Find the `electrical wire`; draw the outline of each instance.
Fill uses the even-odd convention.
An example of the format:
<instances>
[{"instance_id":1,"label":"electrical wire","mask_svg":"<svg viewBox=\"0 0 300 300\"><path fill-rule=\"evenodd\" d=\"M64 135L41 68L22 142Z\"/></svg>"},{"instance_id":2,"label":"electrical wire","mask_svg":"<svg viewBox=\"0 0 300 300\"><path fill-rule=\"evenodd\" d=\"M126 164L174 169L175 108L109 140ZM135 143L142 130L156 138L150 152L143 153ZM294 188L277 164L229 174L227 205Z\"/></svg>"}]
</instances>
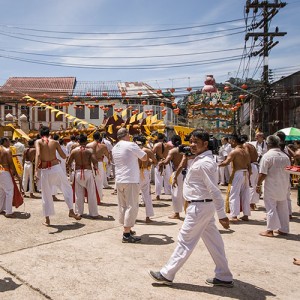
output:
<instances>
[{"instance_id":1,"label":"electrical wire","mask_svg":"<svg viewBox=\"0 0 300 300\"><path fill-rule=\"evenodd\" d=\"M4 24L0 24L0 26L6 27L9 28L13 28L23 30L39 32L55 33L64 34L78 34L101 35L101 34L106 35L137 34L164 32L175 31L199 28L211 26L225 24L236 22L244 20L243 18L239 18L241 19L236 19L225 21L218 22L199 25L190 26L173 28L167 29L152 30L136 31L114 32L87 32L65 31L61 31L45 30L33 28L29 28L10 25Z\"/></svg>"},{"instance_id":2,"label":"electrical wire","mask_svg":"<svg viewBox=\"0 0 300 300\"><path fill-rule=\"evenodd\" d=\"M214 39L227 36L231 36L246 32L245 31L245 30L238 32L210 37L205 38L186 41L167 43L156 44L146 45L120 45L116 46L98 45L99 46L93 45L83 45L65 44L53 42L48 42L39 40L31 39L15 36L1 32L0 31L0 35L10 37L16 39L24 40L34 42L46 44L63 46L68 47L92 48L106 48L113 49L118 48L116 49L125 48L146 48L162 46L168 46L173 45L184 44L193 43L201 41Z\"/></svg>"}]
</instances>

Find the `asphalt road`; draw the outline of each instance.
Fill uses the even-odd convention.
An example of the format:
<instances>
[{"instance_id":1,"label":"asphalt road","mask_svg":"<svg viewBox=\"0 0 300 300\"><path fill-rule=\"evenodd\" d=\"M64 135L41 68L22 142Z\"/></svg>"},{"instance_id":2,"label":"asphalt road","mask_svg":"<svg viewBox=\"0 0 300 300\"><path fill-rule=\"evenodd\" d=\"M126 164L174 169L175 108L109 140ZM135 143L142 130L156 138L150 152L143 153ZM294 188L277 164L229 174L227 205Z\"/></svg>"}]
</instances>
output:
<instances>
[{"instance_id":1,"label":"asphalt road","mask_svg":"<svg viewBox=\"0 0 300 300\"><path fill-rule=\"evenodd\" d=\"M218 225L224 240L228 261L235 280L235 287L231 289L219 287L210 287L205 284L205 279L213 276L214 264L206 248L201 240L187 262L178 273L172 287L161 286L153 282L148 273L149 269L158 271L167 261L176 245L177 235L183 221L167 219L172 211L170 196L163 196L161 201L154 201L155 216L151 224L145 224L145 208L141 207L135 229L142 238L142 244L121 244L122 228L118 222L116 196L110 194L112 190L104 190L103 203L98 207L103 219L94 221L86 216L79 221L69 218L67 207L63 200L55 202L56 215L51 218L52 225L48 228L42 225L43 219L41 213L41 199L25 199L25 205L16 210L18 218L8 219L0 215L0 299L105 299L248 299L300 299L300 267L292 264L293 258L300 257L300 223L299 208L296 204L296 190L292 190L294 216L290 224L290 234L285 237L268 238L259 236L259 232L266 229L265 215L262 200L257 211L253 212L250 221L231 226L230 230L224 230ZM61 194L58 198L63 199Z\"/></svg>"}]
</instances>

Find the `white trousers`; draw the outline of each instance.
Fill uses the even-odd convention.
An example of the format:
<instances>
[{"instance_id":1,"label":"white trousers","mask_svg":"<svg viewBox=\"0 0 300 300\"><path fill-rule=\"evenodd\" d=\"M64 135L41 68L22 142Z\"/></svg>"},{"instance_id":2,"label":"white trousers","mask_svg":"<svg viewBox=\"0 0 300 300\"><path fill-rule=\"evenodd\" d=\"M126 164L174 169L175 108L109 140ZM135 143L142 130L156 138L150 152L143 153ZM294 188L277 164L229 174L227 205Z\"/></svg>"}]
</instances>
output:
<instances>
[{"instance_id":1,"label":"white trousers","mask_svg":"<svg viewBox=\"0 0 300 300\"><path fill-rule=\"evenodd\" d=\"M25 192L27 191L28 183L29 180L29 187L28 191L31 193L33 193L34 189L33 174L33 163L29 161L25 161L24 165L23 176L22 184Z\"/></svg>"},{"instance_id":2,"label":"white trousers","mask_svg":"<svg viewBox=\"0 0 300 300\"><path fill-rule=\"evenodd\" d=\"M6 214L12 214L12 204L14 193L14 188L11 175L8 171L4 171L0 170L0 212L5 211Z\"/></svg>"},{"instance_id":3,"label":"white trousers","mask_svg":"<svg viewBox=\"0 0 300 300\"><path fill-rule=\"evenodd\" d=\"M88 203L89 215L94 217L99 215L98 211L95 182L92 170L86 170L86 169L82 171L80 170L76 170L75 173L75 193L76 197L75 206L76 213L83 215L84 211L85 189L87 190L88 198Z\"/></svg>"},{"instance_id":4,"label":"white trousers","mask_svg":"<svg viewBox=\"0 0 300 300\"><path fill-rule=\"evenodd\" d=\"M174 187L171 186L172 195L172 199L173 209L175 213L179 213L183 211L184 200L183 195L183 177L182 173L180 173L177 179L177 185L178 186Z\"/></svg>"},{"instance_id":5,"label":"white trousers","mask_svg":"<svg viewBox=\"0 0 300 300\"><path fill-rule=\"evenodd\" d=\"M268 199L266 196L266 194L264 199L267 216L267 230L280 230L281 232L288 233L289 231L289 217L288 204L286 199L281 201L277 201Z\"/></svg>"},{"instance_id":6,"label":"white trousers","mask_svg":"<svg viewBox=\"0 0 300 300\"><path fill-rule=\"evenodd\" d=\"M116 183L118 201L119 211L119 222L125 227L133 227L135 223L137 217L139 205L139 198L140 184L138 183Z\"/></svg>"},{"instance_id":7,"label":"white trousers","mask_svg":"<svg viewBox=\"0 0 300 300\"><path fill-rule=\"evenodd\" d=\"M229 201L230 207L230 212L232 217L236 217L239 216L241 208L242 205L242 209L243 213L246 217L251 215L250 208L250 195L249 188L248 171L246 170L239 170L235 172L230 191Z\"/></svg>"},{"instance_id":8,"label":"white trousers","mask_svg":"<svg viewBox=\"0 0 300 300\"><path fill-rule=\"evenodd\" d=\"M141 172L140 177L140 184L142 201L144 202L145 206L146 213L146 217L150 217L154 216L154 212L153 208L152 199L150 193L150 170L145 169L141 169L140 172Z\"/></svg>"},{"instance_id":9,"label":"white trousers","mask_svg":"<svg viewBox=\"0 0 300 300\"><path fill-rule=\"evenodd\" d=\"M221 183L219 184L225 184L226 180L225 179L225 167L219 167L218 165L218 172L219 180L217 180Z\"/></svg>"},{"instance_id":10,"label":"white trousers","mask_svg":"<svg viewBox=\"0 0 300 300\"><path fill-rule=\"evenodd\" d=\"M171 178L171 168L170 164L169 164L165 166L162 176L157 165L155 168L155 191L157 196L161 195L162 186L164 186L164 191L166 195L170 195L171 193L170 176Z\"/></svg>"},{"instance_id":11,"label":"white trousers","mask_svg":"<svg viewBox=\"0 0 300 300\"><path fill-rule=\"evenodd\" d=\"M52 196L52 192L53 186L57 186L62 192L64 196L65 201L69 209L73 209L73 193L71 185L63 171L59 164L47 169L41 169L41 186L42 196L43 216L50 216L55 214L53 201Z\"/></svg>"},{"instance_id":12,"label":"white trousers","mask_svg":"<svg viewBox=\"0 0 300 300\"><path fill-rule=\"evenodd\" d=\"M97 191L101 202L103 199L103 182L106 175L105 174L103 166L103 162L98 162L98 171L95 175L95 178L94 178L96 185Z\"/></svg>"},{"instance_id":13,"label":"white trousers","mask_svg":"<svg viewBox=\"0 0 300 300\"><path fill-rule=\"evenodd\" d=\"M258 180L259 173L258 170L258 165L254 163L251 163L252 173L250 177L251 187L249 185L250 199L250 203L253 204L258 203L259 201L259 193L256 192L256 188Z\"/></svg>"},{"instance_id":14,"label":"white trousers","mask_svg":"<svg viewBox=\"0 0 300 300\"><path fill-rule=\"evenodd\" d=\"M228 281L232 281L232 275L229 269L225 253L223 240L215 224L214 214L215 212L215 207L213 202L202 203L199 202L195 203L190 203L187 209L185 220L179 234L177 246L168 262L160 271L163 276L169 280L173 280L177 272L183 265L191 254L201 237L202 239L216 265L215 270L215 277L220 280Z\"/></svg>"}]
</instances>

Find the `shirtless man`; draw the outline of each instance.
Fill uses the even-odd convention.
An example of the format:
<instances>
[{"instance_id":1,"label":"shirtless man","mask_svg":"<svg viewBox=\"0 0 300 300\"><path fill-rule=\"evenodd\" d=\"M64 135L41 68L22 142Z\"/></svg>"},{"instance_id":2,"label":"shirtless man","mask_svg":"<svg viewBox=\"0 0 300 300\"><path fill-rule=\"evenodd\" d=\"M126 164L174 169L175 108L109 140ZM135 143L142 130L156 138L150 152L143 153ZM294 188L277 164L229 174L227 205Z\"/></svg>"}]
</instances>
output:
<instances>
[{"instance_id":1,"label":"shirtless man","mask_svg":"<svg viewBox=\"0 0 300 300\"><path fill-rule=\"evenodd\" d=\"M97 204L95 183L92 168L92 163L96 173L98 173L98 161L92 149L86 147L87 140L87 136L85 134L81 134L79 140L79 146L72 150L70 156L68 160L69 169L73 161L75 161L75 181L76 209L76 213L82 216L84 211L84 207L85 189L87 190L88 197L88 201L89 215L93 218L98 218L99 216Z\"/></svg>"},{"instance_id":2,"label":"shirtless man","mask_svg":"<svg viewBox=\"0 0 300 300\"><path fill-rule=\"evenodd\" d=\"M34 188L34 165L36 153L35 145L34 144L34 139L33 141L32 139L28 141L28 145L29 147L24 151L23 158L23 179L22 183L24 190L24 195L27 190L28 184L28 180L29 182L29 188L28 190L30 194L30 198L38 198L33 194Z\"/></svg>"},{"instance_id":3,"label":"shirtless man","mask_svg":"<svg viewBox=\"0 0 300 300\"><path fill-rule=\"evenodd\" d=\"M98 162L98 171L95 175L95 179L97 190L99 196L101 201L103 201L103 188L104 180L106 177L106 173L103 167L103 159L105 155L108 159L108 160L110 164L110 157L107 146L103 143L102 142L102 138L99 131L96 131L93 135L94 141L86 145L86 148L92 149L92 151L94 154Z\"/></svg>"},{"instance_id":4,"label":"shirtless man","mask_svg":"<svg viewBox=\"0 0 300 300\"><path fill-rule=\"evenodd\" d=\"M54 206L52 196L52 187L55 186L59 187L63 194L67 205L69 209L69 217L76 218L74 219L79 220L82 218L80 216L75 214L73 208L73 195L72 188L70 184L59 163L59 161L56 157L56 150L62 158L66 158L65 154L62 150L58 142L49 138L49 128L43 126L40 130L41 139L37 140L35 144L36 146L35 177L39 176L38 175L38 168L42 169L41 170L41 185L42 195L43 215L45 216L45 220L44 225L49 226L50 224L50 216L54 215Z\"/></svg>"},{"instance_id":5,"label":"shirtless man","mask_svg":"<svg viewBox=\"0 0 300 300\"><path fill-rule=\"evenodd\" d=\"M230 221L234 223L238 221L238 217L240 213L241 204L244 216L239 219L246 221L250 219L247 217L251 215L250 208L250 200L249 181L249 177L251 174L251 161L250 154L246 150L243 145L245 141L240 136L232 135L230 141L231 145L233 149L229 154L226 160L222 162L219 166L225 166L232 162L233 164L233 170L231 176L231 186L229 191L229 202L231 217Z\"/></svg>"},{"instance_id":6,"label":"shirtless man","mask_svg":"<svg viewBox=\"0 0 300 300\"><path fill-rule=\"evenodd\" d=\"M136 141L136 142L139 146L147 155L147 159L146 161L138 160L139 164L140 172L140 186L142 197L143 202L145 203L146 217L146 223L150 223L153 221L149 218L155 215L154 214L151 196L150 191L150 172L152 164L156 165L157 161L156 158L154 154L151 149L149 149L146 145L146 138L143 136L139 136Z\"/></svg>"},{"instance_id":7,"label":"shirtless man","mask_svg":"<svg viewBox=\"0 0 300 300\"><path fill-rule=\"evenodd\" d=\"M183 157L183 153L181 153L179 147L181 144L181 139L179 135L174 135L171 140L173 145L174 145L174 148L170 150L166 158L160 161L159 163L159 167L160 169L166 165L169 165L171 161L173 169L174 173L172 175L172 181L174 180L176 170L177 170L181 162ZM182 212L184 203L183 194L183 176L181 172L180 172L176 178L176 186L174 186L172 182L171 192L172 192L172 199L174 214L168 217L171 219L180 219L180 212Z\"/></svg>"},{"instance_id":8,"label":"shirtless man","mask_svg":"<svg viewBox=\"0 0 300 300\"><path fill-rule=\"evenodd\" d=\"M159 169L158 164L155 168L155 182L156 200L160 200L162 185L164 186L164 190L165 194L171 194L171 186L169 182L169 180L171 176L171 168L169 163L168 165L164 165L163 171L162 173ZM158 162L164 159L168 156L169 151L173 148L172 147L171 145L165 142L165 135L162 133L158 133L157 138L158 142L154 145L153 150L153 152L156 156L156 158Z\"/></svg>"},{"instance_id":9,"label":"shirtless man","mask_svg":"<svg viewBox=\"0 0 300 300\"><path fill-rule=\"evenodd\" d=\"M11 151L9 149L9 145L10 143L7 137L2 137L0 145L0 213L5 212L5 217L10 218L15 217L12 211L12 207L14 192L14 186L12 180L13 180L11 174L18 177L15 167L13 163Z\"/></svg>"},{"instance_id":10,"label":"shirtless man","mask_svg":"<svg viewBox=\"0 0 300 300\"><path fill-rule=\"evenodd\" d=\"M255 210L256 209L256 205L259 201L259 195L256 191L256 187L258 179L258 174L259 166L257 161L258 159L258 153L254 145L249 143L248 142L248 136L246 135L242 135L242 138L245 140L244 147L249 154L250 155L251 169L250 184L249 188L250 192L250 206L251 210Z\"/></svg>"}]
</instances>

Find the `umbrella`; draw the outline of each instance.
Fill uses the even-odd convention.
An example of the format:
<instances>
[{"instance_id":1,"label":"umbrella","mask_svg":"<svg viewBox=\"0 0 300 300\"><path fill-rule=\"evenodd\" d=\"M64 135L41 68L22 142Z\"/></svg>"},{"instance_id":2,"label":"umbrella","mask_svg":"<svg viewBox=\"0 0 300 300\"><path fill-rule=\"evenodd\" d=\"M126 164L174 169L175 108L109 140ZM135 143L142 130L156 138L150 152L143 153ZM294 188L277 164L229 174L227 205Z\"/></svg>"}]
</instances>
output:
<instances>
[{"instance_id":1,"label":"umbrella","mask_svg":"<svg viewBox=\"0 0 300 300\"><path fill-rule=\"evenodd\" d=\"M286 140L287 141L300 140L300 129L293 127L287 127L289 128L285 128L277 131L277 132L279 131L285 133L286 137L285 141Z\"/></svg>"}]
</instances>

